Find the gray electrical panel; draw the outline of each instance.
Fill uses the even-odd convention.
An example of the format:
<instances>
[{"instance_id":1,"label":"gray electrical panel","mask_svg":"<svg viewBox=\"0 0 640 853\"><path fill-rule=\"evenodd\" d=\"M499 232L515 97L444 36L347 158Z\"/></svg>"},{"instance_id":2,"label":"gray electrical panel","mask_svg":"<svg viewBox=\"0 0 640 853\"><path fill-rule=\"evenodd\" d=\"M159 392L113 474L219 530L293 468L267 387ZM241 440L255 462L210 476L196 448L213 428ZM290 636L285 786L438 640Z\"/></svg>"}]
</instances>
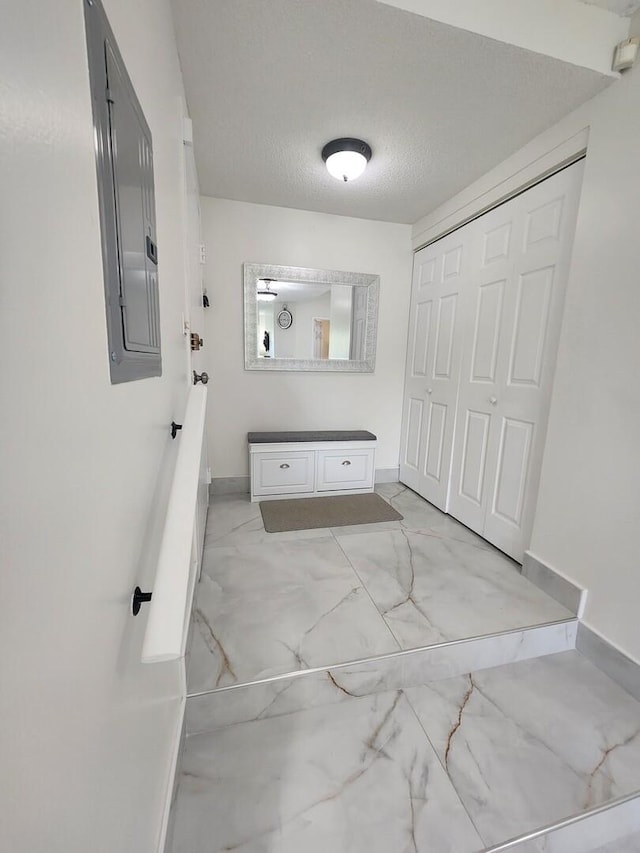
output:
<instances>
[{"instance_id":1,"label":"gray electrical panel","mask_svg":"<svg viewBox=\"0 0 640 853\"><path fill-rule=\"evenodd\" d=\"M85 0L85 16L96 150L107 324L111 382L119 383L161 375L160 327L158 281L158 251L156 241L152 141L151 134L99 0Z\"/></svg>"}]
</instances>

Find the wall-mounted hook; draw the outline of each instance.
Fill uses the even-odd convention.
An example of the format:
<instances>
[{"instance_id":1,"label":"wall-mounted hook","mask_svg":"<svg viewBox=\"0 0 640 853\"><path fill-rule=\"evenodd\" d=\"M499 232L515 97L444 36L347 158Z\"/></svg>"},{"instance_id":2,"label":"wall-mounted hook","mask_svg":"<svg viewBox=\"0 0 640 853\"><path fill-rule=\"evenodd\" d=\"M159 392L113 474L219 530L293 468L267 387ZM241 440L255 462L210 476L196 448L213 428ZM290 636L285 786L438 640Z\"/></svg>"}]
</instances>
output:
<instances>
[{"instance_id":1,"label":"wall-mounted hook","mask_svg":"<svg viewBox=\"0 0 640 853\"><path fill-rule=\"evenodd\" d=\"M174 421L172 421L171 426L171 435L172 439L175 439L178 431L182 429L182 425L178 424Z\"/></svg>"},{"instance_id":2,"label":"wall-mounted hook","mask_svg":"<svg viewBox=\"0 0 640 853\"><path fill-rule=\"evenodd\" d=\"M193 372L193 384L196 385L199 381L204 385L208 384L209 379L208 375L204 370L201 374L197 374L195 370Z\"/></svg>"},{"instance_id":3,"label":"wall-mounted hook","mask_svg":"<svg viewBox=\"0 0 640 853\"><path fill-rule=\"evenodd\" d=\"M142 592L139 586L136 586L133 596L132 601L132 611L133 615L137 615L141 608L142 603L151 601L152 597L152 592Z\"/></svg>"}]
</instances>

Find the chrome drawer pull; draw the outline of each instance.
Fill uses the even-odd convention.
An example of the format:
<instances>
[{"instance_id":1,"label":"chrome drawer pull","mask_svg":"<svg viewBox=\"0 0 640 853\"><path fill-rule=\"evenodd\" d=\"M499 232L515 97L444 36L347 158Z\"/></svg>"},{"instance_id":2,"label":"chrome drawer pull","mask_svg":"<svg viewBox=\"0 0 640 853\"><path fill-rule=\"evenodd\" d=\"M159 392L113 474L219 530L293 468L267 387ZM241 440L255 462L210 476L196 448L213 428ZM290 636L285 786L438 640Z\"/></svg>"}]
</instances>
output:
<instances>
[{"instance_id":1,"label":"chrome drawer pull","mask_svg":"<svg viewBox=\"0 0 640 853\"><path fill-rule=\"evenodd\" d=\"M348 466L352 464L351 463L350 460L346 460L342 462L343 467L344 466Z\"/></svg>"},{"instance_id":2,"label":"chrome drawer pull","mask_svg":"<svg viewBox=\"0 0 640 853\"><path fill-rule=\"evenodd\" d=\"M290 465L288 463L284 463L280 465L281 470L282 469L286 469L290 468Z\"/></svg>"}]
</instances>

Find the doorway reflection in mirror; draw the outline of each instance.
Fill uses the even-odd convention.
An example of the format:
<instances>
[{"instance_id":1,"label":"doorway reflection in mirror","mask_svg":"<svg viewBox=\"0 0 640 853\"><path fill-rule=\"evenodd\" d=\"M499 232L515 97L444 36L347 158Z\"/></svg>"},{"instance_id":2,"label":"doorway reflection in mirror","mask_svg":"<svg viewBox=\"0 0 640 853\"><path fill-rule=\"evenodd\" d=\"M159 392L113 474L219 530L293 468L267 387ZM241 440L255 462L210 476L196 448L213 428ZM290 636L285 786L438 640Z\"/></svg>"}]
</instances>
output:
<instances>
[{"instance_id":1,"label":"doorway reflection in mirror","mask_svg":"<svg viewBox=\"0 0 640 853\"><path fill-rule=\"evenodd\" d=\"M379 288L379 276L371 274L262 264L244 263L244 315L245 369L253 370L321 371L373 373L375 366Z\"/></svg>"},{"instance_id":2,"label":"doorway reflection in mirror","mask_svg":"<svg viewBox=\"0 0 640 853\"><path fill-rule=\"evenodd\" d=\"M367 300L367 288L349 285L308 282L286 282L278 281L278 297L270 302L259 301L257 305L258 319L258 358L333 360L360 360L364 358L364 330L366 322Z\"/></svg>"}]
</instances>

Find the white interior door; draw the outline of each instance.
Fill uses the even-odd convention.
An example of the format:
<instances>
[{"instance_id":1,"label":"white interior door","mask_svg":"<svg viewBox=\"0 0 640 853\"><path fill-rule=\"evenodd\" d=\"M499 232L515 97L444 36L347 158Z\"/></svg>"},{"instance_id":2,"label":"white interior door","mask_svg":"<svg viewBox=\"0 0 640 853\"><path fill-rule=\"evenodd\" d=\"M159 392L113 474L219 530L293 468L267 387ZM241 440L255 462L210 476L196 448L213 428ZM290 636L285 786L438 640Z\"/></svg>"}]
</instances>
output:
<instances>
[{"instance_id":1,"label":"white interior door","mask_svg":"<svg viewBox=\"0 0 640 853\"><path fill-rule=\"evenodd\" d=\"M519 561L529 541L538 485L557 347L583 168L580 161L471 223L476 230L470 285L463 295L471 322L462 357L448 512Z\"/></svg>"},{"instance_id":2,"label":"white interior door","mask_svg":"<svg viewBox=\"0 0 640 853\"><path fill-rule=\"evenodd\" d=\"M415 257L406 370L400 468L400 479L439 508L446 510L460 364L462 326L459 315L460 292L464 285L469 263L468 228L464 228L418 252Z\"/></svg>"}]
</instances>

